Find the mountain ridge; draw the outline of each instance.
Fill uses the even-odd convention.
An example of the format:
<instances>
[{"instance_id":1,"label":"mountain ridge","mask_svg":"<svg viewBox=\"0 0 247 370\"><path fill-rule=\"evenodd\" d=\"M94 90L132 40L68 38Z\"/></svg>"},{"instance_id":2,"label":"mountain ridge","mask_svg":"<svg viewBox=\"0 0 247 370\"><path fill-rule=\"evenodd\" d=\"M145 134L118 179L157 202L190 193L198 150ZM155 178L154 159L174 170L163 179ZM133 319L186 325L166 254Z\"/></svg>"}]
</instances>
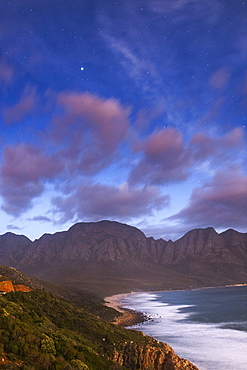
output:
<instances>
[{"instance_id":1,"label":"mountain ridge","mask_svg":"<svg viewBox=\"0 0 247 370\"><path fill-rule=\"evenodd\" d=\"M104 220L99 222L76 223L67 230L51 234L45 234L33 242L24 236L8 233L0 236L0 263L6 265L15 267L19 270L31 276L68 285L75 283L80 287L99 292L112 293L133 290L190 288L196 286L223 285L246 282L247 258L247 233L243 233L230 229L218 234L212 227L195 229L188 232L176 241L157 239L146 237L142 231L135 227L113 221Z\"/></svg>"}]
</instances>

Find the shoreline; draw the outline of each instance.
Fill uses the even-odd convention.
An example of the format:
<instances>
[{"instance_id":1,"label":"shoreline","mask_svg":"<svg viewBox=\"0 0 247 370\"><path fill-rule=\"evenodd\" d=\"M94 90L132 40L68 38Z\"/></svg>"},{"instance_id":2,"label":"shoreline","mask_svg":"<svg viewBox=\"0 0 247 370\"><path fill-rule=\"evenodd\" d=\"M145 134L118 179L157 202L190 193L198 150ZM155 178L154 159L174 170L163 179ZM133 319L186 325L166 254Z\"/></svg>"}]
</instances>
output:
<instances>
[{"instance_id":1,"label":"shoreline","mask_svg":"<svg viewBox=\"0 0 247 370\"><path fill-rule=\"evenodd\" d=\"M132 326L145 321L148 319L146 315L142 312L136 311L122 307L120 302L124 298L132 294L136 294L138 292L133 292L129 293L123 293L110 296L104 298L104 302L105 301L104 305L115 310L121 314L115 318L112 322L114 324L125 327L130 326Z\"/></svg>"},{"instance_id":2,"label":"shoreline","mask_svg":"<svg viewBox=\"0 0 247 370\"><path fill-rule=\"evenodd\" d=\"M220 288L236 287L247 286L247 283L243 283L239 284L234 284L221 286L205 287L196 288L188 289L177 289L156 291L147 291L137 292L121 293L110 296L104 297L104 305L115 310L121 314L115 318L112 322L114 324L125 327L136 325L144 322L150 319L143 312L139 311L135 311L121 306L121 300L124 298L129 296L133 294L144 293L167 292L177 291L182 290L184 291L205 289Z\"/></svg>"}]
</instances>

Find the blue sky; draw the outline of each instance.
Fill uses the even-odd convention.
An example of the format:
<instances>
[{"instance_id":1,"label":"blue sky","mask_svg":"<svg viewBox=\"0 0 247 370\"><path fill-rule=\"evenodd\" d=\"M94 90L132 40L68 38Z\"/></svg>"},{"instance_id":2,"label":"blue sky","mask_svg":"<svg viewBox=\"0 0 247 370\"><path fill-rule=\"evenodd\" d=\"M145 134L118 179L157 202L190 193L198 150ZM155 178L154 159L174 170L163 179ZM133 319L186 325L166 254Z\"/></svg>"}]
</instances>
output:
<instances>
[{"instance_id":1,"label":"blue sky","mask_svg":"<svg viewBox=\"0 0 247 370\"><path fill-rule=\"evenodd\" d=\"M35 239L46 232L53 232L66 229L76 222L106 219L127 223L141 229L149 236L177 239L192 228L213 226L219 232L231 227L246 233L247 209L246 123L247 111L247 3L243 0L136 0L48 1L12 0L0 2L0 123L1 127L0 152L0 234L10 231Z\"/></svg>"}]
</instances>

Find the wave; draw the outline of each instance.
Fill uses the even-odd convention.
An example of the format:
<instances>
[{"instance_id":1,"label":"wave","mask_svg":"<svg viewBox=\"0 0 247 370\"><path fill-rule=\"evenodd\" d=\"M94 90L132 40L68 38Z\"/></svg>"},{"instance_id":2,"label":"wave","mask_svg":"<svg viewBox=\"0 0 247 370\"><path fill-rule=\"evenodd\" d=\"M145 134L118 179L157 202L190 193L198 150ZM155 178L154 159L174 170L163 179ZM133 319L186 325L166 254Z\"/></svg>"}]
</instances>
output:
<instances>
[{"instance_id":1,"label":"wave","mask_svg":"<svg viewBox=\"0 0 247 370\"><path fill-rule=\"evenodd\" d=\"M208 322L206 317L205 322L192 320L195 304L175 304L173 299L173 304L164 302L164 293L156 292L158 293L140 293L125 297L121 303L123 307L132 309L136 311L141 311L149 317L148 321L131 327L132 329L139 330L159 340L167 343L172 346L178 355L191 361L201 370L220 370L224 369L239 370L245 370L247 361L246 347L247 337L247 333L243 329L247 323L246 321L238 322ZM203 302L207 305L207 300ZM169 292L169 297L171 296L171 292Z\"/></svg>"}]
</instances>

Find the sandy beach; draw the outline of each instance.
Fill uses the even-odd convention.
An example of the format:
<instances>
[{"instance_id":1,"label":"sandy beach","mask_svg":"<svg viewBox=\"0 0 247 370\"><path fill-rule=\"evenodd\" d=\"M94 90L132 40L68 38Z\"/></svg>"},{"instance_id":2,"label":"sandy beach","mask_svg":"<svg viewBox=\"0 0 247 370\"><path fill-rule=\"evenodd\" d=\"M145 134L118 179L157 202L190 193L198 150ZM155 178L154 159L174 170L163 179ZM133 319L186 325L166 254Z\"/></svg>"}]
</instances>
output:
<instances>
[{"instance_id":1,"label":"sandy beach","mask_svg":"<svg viewBox=\"0 0 247 370\"><path fill-rule=\"evenodd\" d=\"M113 322L114 324L126 327L129 326L142 322L146 319L144 315L140 312L135 311L121 307L120 303L123 298L135 293L136 292L133 292L129 293L119 294L107 297L104 298L105 302L105 305L118 311L121 315L116 317Z\"/></svg>"}]
</instances>

